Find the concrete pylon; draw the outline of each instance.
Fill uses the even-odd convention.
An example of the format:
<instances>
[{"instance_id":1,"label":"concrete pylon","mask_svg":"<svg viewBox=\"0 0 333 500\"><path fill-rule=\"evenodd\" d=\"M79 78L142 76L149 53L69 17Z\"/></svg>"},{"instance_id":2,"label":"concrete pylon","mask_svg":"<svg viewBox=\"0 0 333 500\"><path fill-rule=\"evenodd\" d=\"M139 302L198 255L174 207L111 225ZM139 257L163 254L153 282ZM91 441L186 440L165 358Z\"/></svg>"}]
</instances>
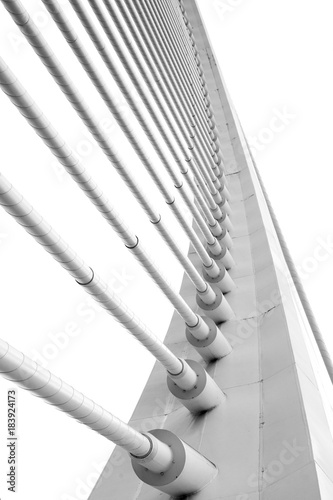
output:
<instances>
[{"instance_id":1,"label":"concrete pylon","mask_svg":"<svg viewBox=\"0 0 333 500\"><path fill-rule=\"evenodd\" d=\"M220 135L222 152L225 160L233 228L233 245L232 255L236 263L230 274L237 287L226 296L236 316L220 327L234 349L228 356L205 366L207 371L226 395L226 402L205 414L193 415L174 398L167 389L164 371L159 365L155 366L130 421L130 425L143 432L153 429L165 429L174 433L216 465L219 474L203 489L190 497L195 500L333 500L333 395L332 386L299 293L295 286L281 241L235 111L224 84L199 12L194 0L182 0L195 38ZM172 497L145 484L135 475L126 452L116 447L89 500L168 500ZM178 357L195 359L204 364L195 350L185 339L183 326L179 317L175 314L171 322L165 342ZM189 279L184 277L180 292L192 308L197 308ZM201 265L193 254L189 254L196 266Z\"/></svg>"}]
</instances>

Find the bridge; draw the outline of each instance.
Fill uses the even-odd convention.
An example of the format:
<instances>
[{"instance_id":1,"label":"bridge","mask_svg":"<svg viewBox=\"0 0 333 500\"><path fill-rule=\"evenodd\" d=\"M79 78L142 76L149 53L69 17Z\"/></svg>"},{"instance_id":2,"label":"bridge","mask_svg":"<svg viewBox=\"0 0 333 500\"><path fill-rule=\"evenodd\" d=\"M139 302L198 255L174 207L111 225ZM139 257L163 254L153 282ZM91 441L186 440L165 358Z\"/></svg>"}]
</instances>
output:
<instances>
[{"instance_id":1,"label":"bridge","mask_svg":"<svg viewBox=\"0 0 333 500\"><path fill-rule=\"evenodd\" d=\"M112 169L118 175L165 246L181 268L183 277L180 290L168 279L168 265L152 253L123 210L113 202L112 188L99 184L90 165L76 154L3 58L0 62L0 87L82 193L124 244L124 252L131 252L174 311L164 342L91 264L32 206L33 201L2 174L0 178L0 205L69 275L74 283L125 328L157 361L128 423L63 380L6 340L0 341L0 370L2 375L82 423L117 445L89 498L93 500L115 499L146 500L181 498L204 500L320 500L333 498L332 388L333 372L332 361L305 294L220 71L197 5L193 0L127 1L68 0L83 29L79 34L58 0L42 0L49 14L131 146L137 167L144 168L172 216L172 224L160 213L129 162L99 122L24 5L20 0L1 0L6 9L100 149ZM114 81L132 111L130 119L123 114L106 77ZM177 230L186 238L188 252L178 243ZM158 165L142 140L144 135L158 159ZM95 57L87 50L83 33L94 47ZM124 352L124 369L135 373L138 367L127 366ZM97 58L106 71L102 74L96 62ZM106 373L104 390L110 391ZM151 307L164 307L154 300ZM137 134L132 121L141 129ZM97 348L92 337L91 349Z\"/></svg>"}]
</instances>

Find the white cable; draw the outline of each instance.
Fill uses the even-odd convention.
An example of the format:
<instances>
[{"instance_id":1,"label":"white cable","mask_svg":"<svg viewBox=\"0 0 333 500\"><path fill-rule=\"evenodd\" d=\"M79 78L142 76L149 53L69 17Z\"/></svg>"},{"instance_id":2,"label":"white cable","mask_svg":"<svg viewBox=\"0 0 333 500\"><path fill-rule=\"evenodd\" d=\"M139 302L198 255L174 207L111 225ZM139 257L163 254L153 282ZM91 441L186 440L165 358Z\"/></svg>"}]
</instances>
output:
<instances>
[{"instance_id":1,"label":"white cable","mask_svg":"<svg viewBox=\"0 0 333 500\"><path fill-rule=\"evenodd\" d=\"M183 370L183 364L133 313L101 278L95 274L92 270L69 246L59 235L23 197L1 173L0 176L0 204L28 233L34 237L39 244L73 276L78 283L84 287L86 291L92 295L97 302L111 314L156 357L169 372L176 374Z\"/></svg>"},{"instance_id":2,"label":"white cable","mask_svg":"<svg viewBox=\"0 0 333 500\"><path fill-rule=\"evenodd\" d=\"M208 131L215 143L219 143L218 135L218 130L215 123L213 109L210 102L208 90L204 77L204 74L197 50L194 47L195 43L192 37L190 44L189 33L185 32L189 29L189 25L188 20L184 19L184 21L180 19L181 15L178 6L174 6L172 0L163 4L158 0L157 2L162 10L164 10L164 16L173 20L172 26L173 36L173 42L177 47L177 52L175 52L178 67L182 72L182 58L185 62L185 65L187 70L183 73L187 82L188 89L195 103L194 106L198 106L199 115L205 126L208 127ZM197 99L200 94L202 99Z\"/></svg>"},{"instance_id":3,"label":"white cable","mask_svg":"<svg viewBox=\"0 0 333 500\"><path fill-rule=\"evenodd\" d=\"M172 26L176 29L174 35L179 42L178 47L179 53L183 52L188 70L185 74L188 80L189 90L193 87L192 96L196 100L200 110L200 114L203 119L208 116L209 129L217 131L214 119L214 114L209 97L208 89L205 80L204 72L200 60L199 54L196 48L195 42L190 24L185 14L185 9L181 5L182 14L184 21L180 20L181 14L179 11L179 6L174 6L172 0L163 4L157 0L161 8L167 9L166 18L170 17L174 22ZM218 136L215 134L214 140L218 141ZM199 100L197 99L201 92L202 98ZM182 64L180 59L177 66ZM190 75L193 79L191 80Z\"/></svg>"},{"instance_id":4,"label":"white cable","mask_svg":"<svg viewBox=\"0 0 333 500\"><path fill-rule=\"evenodd\" d=\"M163 125L153 104L149 93L145 91L138 77L136 68L134 68L124 50L119 38L111 28L109 23L96 0L88 0L106 35L114 48L128 75L133 83L149 113L171 152L172 144L169 132ZM69 0L73 8L77 14L96 47L99 46L98 51L105 59L105 45L100 46L100 37L97 44L96 31L87 13L81 0ZM176 141L178 146L183 153L186 160L189 156L180 139L179 134L175 131L172 119L168 119L170 114L166 113L169 128L174 131L172 139ZM221 212L214 199L210 193L209 205L215 216L221 217ZM198 181L203 183L202 189L207 189L199 174ZM194 163L190 162L191 168L195 168ZM161 110L163 105L161 101Z\"/></svg>"},{"instance_id":5,"label":"white cable","mask_svg":"<svg viewBox=\"0 0 333 500\"><path fill-rule=\"evenodd\" d=\"M126 6L119 0L115 0L124 20L121 20L112 4L107 0L103 0L105 5L111 16L119 32L142 75L150 91L154 96L155 88L152 79L142 63L143 58L155 81L158 82L158 86L167 103L168 107L172 112L183 135L186 135L185 127L183 122L191 122L191 117L185 115L183 111L184 103L180 104L179 97L176 86L171 85L166 76L161 82L159 74L164 72L164 66L168 70L168 64L162 65L154 53L154 48L151 42L151 38L141 29L141 21L134 9L133 10L128 2ZM209 209L200 192L197 188L191 177L188 181L201 209L202 209L210 227L209 230L200 213L195 216L196 221L209 244L213 244L211 231L216 236L221 236L222 230ZM128 37L124 24L124 21L134 39L135 46ZM184 191L183 198L189 209L193 211L186 198L188 195ZM180 184L178 178L172 178L176 188ZM135 20L135 25L127 10L128 8ZM163 80L164 81L171 96L169 96L164 87ZM142 57L139 57L136 45L139 47ZM176 157L175 160L182 169L180 160ZM143 40L145 40L147 47L144 45ZM178 114L178 110L181 115L181 120ZM190 127L194 127L193 122ZM96 39L96 31L94 36ZM177 107L174 103L178 103Z\"/></svg>"},{"instance_id":6,"label":"white cable","mask_svg":"<svg viewBox=\"0 0 333 500\"><path fill-rule=\"evenodd\" d=\"M197 161L196 151L198 151L201 162L208 164L212 157L211 153L206 149L206 144L201 136L200 130L197 136L194 131L195 124L191 116L185 103L186 95L177 93L176 82L171 77L170 82L164 75L164 67L168 67L167 60L165 65L159 65L154 55L154 48L149 54L147 50L142 50L142 43L140 46L142 57L136 47L140 40L139 36L135 38L136 44L133 44L127 33L128 28L134 37L137 31L129 20L124 4L119 0L115 1L124 19L124 22L114 6L109 0L102 0L120 34L126 46L142 76L148 88L157 103L162 114L166 120L167 110L171 112L180 130L185 141L190 137L195 145L199 138L199 143L193 151ZM159 94L155 92L155 86L158 81L158 87L164 99L165 105L159 97ZM155 64L158 68L158 73L155 69L154 64L148 64L153 56ZM193 132L189 132L188 128L184 125L189 123ZM150 72L143 63L143 59L149 67ZM138 22L135 26L139 29ZM127 2L127 7L129 6L129 2Z\"/></svg>"},{"instance_id":7,"label":"white cable","mask_svg":"<svg viewBox=\"0 0 333 500\"><path fill-rule=\"evenodd\" d=\"M5 378L15 382L20 386L80 422L133 455L139 458L149 456L152 451L153 443L151 438L137 431L100 406L46 369L42 367L21 352L15 349L0 338L0 374ZM164 471L168 469L172 461L172 457L164 444L158 441L157 452L152 464L146 463L146 467L156 472L156 463L159 471Z\"/></svg>"},{"instance_id":8,"label":"white cable","mask_svg":"<svg viewBox=\"0 0 333 500\"><path fill-rule=\"evenodd\" d=\"M165 185L145 150L138 140L133 132L128 119L124 118L114 100L106 82L104 81L92 59L80 40L74 29L64 13L57 0L42 0L63 35L91 80L110 111L127 137L149 174L152 178L168 205L173 209L178 202ZM173 210L175 216L183 229L184 228L193 244L195 249L205 265L211 261L205 249L196 235L178 209L177 211ZM163 162L180 192L182 195L182 182L178 176L172 175L173 170L157 140L153 139L153 143L158 147L159 156L163 158ZM154 133L137 106L133 104L140 115L140 123L145 129L150 140L154 137ZM196 208L189 196L185 192L185 201L197 218L201 218L200 212ZM209 239L208 244L213 245L219 244L202 220L206 236L208 232ZM121 75L119 71L116 72L117 81L121 80L125 89L125 95L130 94L130 90Z\"/></svg>"},{"instance_id":9,"label":"white cable","mask_svg":"<svg viewBox=\"0 0 333 500\"><path fill-rule=\"evenodd\" d=\"M205 293L209 286L203 279L188 258L182 254L177 245L173 240L169 231L163 225L161 217L152 206L147 195L144 194L142 189L138 182L129 171L112 146L109 137L102 129L80 94L72 82L63 69L60 63L24 7L19 0L1 0L4 5L10 13L12 17L36 52L67 98L94 137L101 148L117 171L146 212L150 219L162 236L177 258L183 266L189 277L195 285L199 293Z\"/></svg>"},{"instance_id":10,"label":"white cable","mask_svg":"<svg viewBox=\"0 0 333 500\"><path fill-rule=\"evenodd\" d=\"M180 111L184 105L185 109L191 104L188 101L188 94L185 88L178 92L177 79L175 75L179 75L180 72L175 73L171 72L172 64L170 60L169 53L166 49L167 43L166 37L161 38L161 34L157 27L161 25L162 31L168 20L164 15L163 18L154 16L152 8L152 4L132 0L127 3L127 7L133 15L134 14L133 4L138 13L136 20L136 25L142 37L148 46L156 64L161 60L165 61L160 70L163 76L163 67L169 69L168 75L172 82L170 86L173 98L179 103L178 107ZM199 139L198 155L195 154L196 150L194 146L192 147L194 156L202 176L207 184L212 195L217 204L223 201L219 192L221 185L213 170L215 166L219 174L219 170L214 161L212 155L207 149L207 144L203 140L201 133L201 123L199 120L198 136L193 131L194 139ZM106 4L111 5L107 0L103 0ZM156 57L156 53L160 54L160 58ZM168 84L168 77L164 81ZM153 6L156 7L155 1ZM163 19L163 24L160 20Z\"/></svg>"},{"instance_id":11,"label":"white cable","mask_svg":"<svg viewBox=\"0 0 333 500\"><path fill-rule=\"evenodd\" d=\"M39 136L42 129L42 139L78 185L107 221L123 240L125 244L136 256L151 277L171 302L188 326L192 327L198 324L199 318L191 309L184 300L171 286L142 246L137 237L124 222L84 166L67 145L42 112L2 59L0 57L0 86Z\"/></svg>"}]
</instances>

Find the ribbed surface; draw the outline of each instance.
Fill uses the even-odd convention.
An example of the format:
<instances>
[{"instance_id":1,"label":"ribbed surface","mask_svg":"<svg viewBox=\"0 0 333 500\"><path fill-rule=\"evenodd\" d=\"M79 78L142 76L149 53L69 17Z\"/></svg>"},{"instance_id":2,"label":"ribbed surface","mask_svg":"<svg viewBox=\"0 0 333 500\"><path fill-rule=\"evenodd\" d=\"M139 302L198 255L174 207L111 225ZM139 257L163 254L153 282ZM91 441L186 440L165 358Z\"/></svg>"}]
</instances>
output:
<instances>
[{"instance_id":1,"label":"ribbed surface","mask_svg":"<svg viewBox=\"0 0 333 500\"><path fill-rule=\"evenodd\" d=\"M101 38L91 22L83 5L77 0L70 0L73 7L99 52L103 53L103 58L112 74L124 95L127 99L130 94L129 90L125 84L120 74L116 69L110 57L107 56L107 51ZM209 286L206 283L186 256L179 250L177 245L172 238L170 234L162 225L161 219L155 213L152 220L166 242L182 265L197 289L202 292ZM191 242L203 261L204 265L211 265L211 259L193 230L183 217L182 219L182 225ZM114 38L114 42L121 51L121 47L111 31L108 34ZM131 101L131 107L139 112L139 109L132 98ZM103 14L97 5L94 4L96 12L100 14L104 20ZM178 219L181 220L181 212L178 210ZM139 123L143 126L145 121L142 118ZM160 188L164 188L163 187L159 181ZM65 30L67 34L69 30ZM108 29L108 24L105 25ZM131 66L128 67L132 70Z\"/></svg>"},{"instance_id":2,"label":"ribbed surface","mask_svg":"<svg viewBox=\"0 0 333 500\"><path fill-rule=\"evenodd\" d=\"M176 80L172 78L165 78L165 73L153 51L149 51L154 60L154 62L158 68L159 74L155 69L154 64L150 61L150 57L148 51L142 51L142 44L140 44L140 48L143 53L144 60L149 64L149 68L159 86L159 89L181 132L184 141L190 142L191 147L193 133L185 128L185 124L194 125L190 113L185 113L184 108L186 110L185 97L177 91ZM106 7L117 27L119 32L142 75L150 91L153 91L154 85L150 76L143 65L135 47L130 41L120 17L117 13L117 11L108 0L103 0ZM126 11L122 3L118 0L117 4L126 21L126 25L130 30L132 35L135 36L135 30L133 26L128 23L130 17L126 15ZM209 152L202 149L203 142L200 142L198 148L200 160L205 162L212 157ZM153 95L164 117L167 111L163 102L158 95ZM193 153L197 160L196 153L197 149L195 147ZM134 40L138 43L138 37ZM128 7L130 2L127 2ZM165 67L169 66L166 63Z\"/></svg>"},{"instance_id":3,"label":"ribbed surface","mask_svg":"<svg viewBox=\"0 0 333 500\"><path fill-rule=\"evenodd\" d=\"M150 451L150 443L147 437L138 432L72 387L39 365L21 352L15 349L0 338L0 373L6 378L17 383L21 387L30 391L35 395L42 398L50 404L89 427L101 435L130 452L138 456L145 456Z\"/></svg>"},{"instance_id":4,"label":"ribbed surface","mask_svg":"<svg viewBox=\"0 0 333 500\"><path fill-rule=\"evenodd\" d=\"M192 77L194 77L194 82L199 91L199 95L204 97L203 102L206 108L210 108L211 104L207 85L205 81L205 77L193 33L193 29L187 17L185 9L182 2L176 2L172 0L168 0L165 4L168 11L168 14L174 22L183 44L185 43L186 49L190 56L191 56L189 62L192 68ZM209 109L209 117L213 116L213 109Z\"/></svg>"},{"instance_id":5,"label":"ribbed surface","mask_svg":"<svg viewBox=\"0 0 333 500\"><path fill-rule=\"evenodd\" d=\"M172 86L168 78L171 75L164 76L161 82L160 73L165 74L164 67L168 70L169 64L162 65L159 58L155 54L155 50L149 37L147 37L141 26L142 23L140 18L128 2L126 7L120 0L116 0L119 9L126 23L126 28L129 29L137 46L138 46L145 61L154 78L159 85L159 88L173 114L178 126L182 132L183 136L187 134L184 123L191 122L192 117L189 112L187 117L183 111L184 103L176 107L174 103L179 103L179 98L176 92L178 88L176 84ZM153 94L154 86L148 73L141 62L138 52L128 37L123 23L117 14L116 10L108 0L103 0L135 62L137 62L141 73L145 80L149 89ZM182 194L185 202L194 215L198 225L208 242L212 242L212 236L206 224L194 205L189 202L188 194L185 190ZM200 205L209 224L214 225L215 220L192 179L192 176L188 175L186 177L192 190ZM184 174L184 169L178 157L174 157L175 160ZM174 182L177 187L180 185L179 178L173 178ZM130 9L135 25L129 15L127 9ZM146 47L139 36L139 31L146 44ZM167 93L164 87L164 83L166 84L168 91ZM179 189L181 193L184 189L182 185ZM178 111L181 115L181 120L178 115ZM190 127L194 127L193 122ZM156 67L158 68L159 72L157 72Z\"/></svg>"},{"instance_id":6,"label":"ribbed surface","mask_svg":"<svg viewBox=\"0 0 333 500\"><path fill-rule=\"evenodd\" d=\"M118 38L112 29L108 20L95 0L88 0L91 5L107 36L115 50L129 76L136 88L141 98L170 151L177 164L181 166L181 161L174 148L170 139L170 135L156 112L149 95L141 83L136 74L136 70L123 49ZM173 133L173 138L183 152L185 159L187 159L188 155L184 148L172 121L170 118L169 113L149 77L145 71L143 76L152 94L157 102L159 111L162 113L170 129ZM70 0L73 6L93 41L98 37L97 33L85 12L80 1L81 0ZM208 190L203 180L194 163L190 161L190 165L193 170L202 189L208 199L210 208L216 211L218 217L220 216L219 211L214 199ZM115 15L114 9L108 4L108 8L116 21L120 20ZM129 49L136 56L135 61L140 61L130 43L128 45ZM219 195L213 185L214 194ZM105 61L105 54L101 54ZM159 89L164 88L160 84ZM126 34L122 29L121 33ZM192 144L189 148L193 149ZM118 27L120 26L120 22L118 22Z\"/></svg>"},{"instance_id":7,"label":"ribbed surface","mask_svg":"<svg viewBox=\"0 0 333 500\"><path fill-rule=\"evenodd\" d=\"M176 158L173 144L171 139L175 140L178 146L183 153L185 159L189 158L188 152L184 148L183 144L179 136L179 132L176 131L174 124L167 111L165 117L170 130L174 131L172 138L160 119L151 100L150 96L142 85L137 75L136 70L124 51L119 38L111 28L111 25L98 4L95 0L88 0L91 6L102 27L116 52L126 71L142 100L160 133L166 143L174 158ZM91 23L87 15L85 15L81 0L70 0L70 2L77 13L88 32L92 29ZM164 103L159 101L159 107L161 111ZM214 201L212 198L212 207L215 208ZM200 182L201 178L199 174L198 181ZM179 158L177 161L181 161Z\"/></svg>"},{"instance_id":8,"label":"ribbed surface","mask_svg":"<svg viewBox=\"0 0 333 500\"><path fill-rule=\"evenodd\" d=\"M150 37L145 36L159 55L160 60L167 60L165 67L169 69L170 79L173 75L182 75L184 63L175 49L175 38L171 36L173 27L169 22L168 17L162 10L157 8L158 3L154 2L142 3L136 0L131 0L136 4L136 8L141 12L141 17L144 28L141 32L143 37L143 32L150 33ZM200 161L197 161L201 173L208 186L210 192L214 197L215 202L219 204L222 200L219 190L221 189L221 184L216 175L221 175L212 158L212 154L208 151L204 151L206 144L202 143ZM188 95L189 91L182 84L179 89L176 81L173 88L178 89L178 98ZM196 114L197 120L197 124L203 129L205 124L204 119L200 114ZM207 163L205 154L212 160ZM196 137L201 138L201 129ZM177 68L174 59L179 60ZM195 99L198 100L198 93L195 93ZM195 113L198 106L194 107ZM173 73L170 68L174 69Z\"/></svg>"},{"instance_id":9,"label":"ribbed surface","mask_svg":"<svg viewBox=\"0 0 333 500\"><path fill-rule=\"evenodd\" d=\"M170 235L170 231L163 227L161 217L152 206L139 183L127 170L124 163L115 152L108 137L98 124L97 120L89 109L84 100L66 73L63 69L61 64L55 56L46 41L21 3L17 0L10 1L6 0L1 0L11 14L15 22L19 25L21 30L59 86L67 98L96 140L101 148L129 188L146 212L148 216L181 263L191 279L199 291L204 291L208 286L187 257L180 251Z\"/></svg>"},{"instance_id":10,"label":"ribbed surface","mask_svg":"<svg viewBox=\"0 0 333 500\"><path fill-rule=\"evenodd\" d=\"M0 57L0 84L1 88L40 137L86 195L92 202L128 246L135 245L137 240L136 236L132 233L111 204L82 163L67 144L58 132L52 125L3 60Z\"/></svg>"},{"instance_id":11,"label":"ribbed surface","mask_svg":"<svg viewBox=\"0 0 333 500\"><path fill-rule=\"evenodd\" d=\"M186 116L183 110L184 103L180 103L179 98L175 92L178 88L171 85L168 79L164 76L162 80L160 73L163 75L163 66L155 55L154 48L150 43L147 50L136 30L140 30L141 35L148 45L150 40L140 28L141 19L136 16L134 25L127 11L131 4L127 2L127 9L121 1L116 1L119 9L126 23L126 28L130 30L132 36L135 42L135 46L127 35L124 23L111 3L107 0L103 0L106 7L119 31L120 34L135 62L149 89L158 105L161 112L166 120L168 111L170 109L184 139L189 134L194 134L186 130L185 123L190 123L191 127L196 126L192 123L192 118L190 113ZM210 238L207 235L207 227L204 223L199 213L195 212L194 215L199 226L206 238ZM155 84L143 64L136 46L139 47L142 57L147 65L155 80ZM155 89L156 83L169 109L167 109ZM179 158L173 155L177 164L182 168L182 166ZM205 202L205 208L209 213L208 218L212 216ZM179 186L179 180L174 179L175 186ZM156 70L155 63L158 68L159 72ZM136 14L132 9L132 15ZM169 151L173 154L172 150ZM184 188L181 187L180 191ZM197 196L196 192L193 193ZM166 84L167 90L165 89Z\"/></svg>"},{"instance_id":12,"label":"ribbed surface","mask_svg":"<svg viewBox=\"0 0 333 500\"><path fill-rule=\"evenodd\" d=\"M91 268L86 264L52 228L9 182L4 176L0 174L0 203L6 211L36 239L52 256L56 260L81 284L85 285L86 291L92 295L97 302L111 314L159 360L168 371L176 374L182 372L182 364L179 360L134 314L100 278L92 272Z\"/></svg>"},{"instance_id":13,"label":"ribbed surface","mask_svg":"<svg viewBox=\"0 0 333 500\"><path fill-rule=\"evenodd\" d=\"M207 87L203 78L204 77L200 61L193 53L193 46L190 42L189 37L184 24L180 19L179 7L174 8L172 2L161 2L158 0L156 4L158 7L159 11L163 13L170 31L173 35L174 41L171 45L173 47L173 51L178 70L182 73L186 83L185 84L192 98L194 109L196 109L202 124L209 136L213 135L212 139L216 144L216 152L220 153L216 134L212 133L212 130L218 132L214 122L212 120L213 112L209 98ZM185 56L183 68L181 62Z\"/></svg>"},{"instance_id":14,"label":"ribbed surface","mask_svg":"<svg viewBox=\"0 0 333 500\"><path fill-rule=\"evenodd\" d=\"M193 172L197 180L209 206L210 210L218 210L214 214L215 219L220 217L217 205L212 195L218 193L213 185L213 193L208 189L200 172L196 164L192 160L189 165ZM148 47L151 48L150 52L153 57L154 54L154 46L151 45L145 31L144 26L143 28L144 17L137 14L132 2L128 2L127 7L132 16L135 23L137 29L139 30L140 34ZM151 26L147 25L148 32L150 32L150 27ZM137 4L135 8L140 8ZM152 39L155 34L151 34ZM195 153L195 150L192 152Z\"/></svg>"},{"instance_id":15,"label":"ribbed surface","mask_svg":"<svg viewBox=\"0 0 333 500\"><path fill-rule=\"evenodd\" d=\"M41 111L1 58L0 59L0 86L38 134L64 166L75 181L122 239L126 245L136 256L146 270L170 301L189 326L194 326L199 322L196 315L177 292L173 289L151 258L143 248L136 235L127 226L105 196L102 191L81 163Z\"/></svg>"},{"instance_id":16,"label":"ribbed surface","mask_svg":"<svg viewBox=\"0 0 333 500\"><path fill-rule=\"evenodd\" d=\"M178 207L173 212L179 223L186 233L205 266L209 260L209 256L190 225L189 225L179 209L177 200L164 184L158 172L152 163L148 155L133 132L130 126L129 121L123 117L116 104L107 86L85 48L83 46L74 30L58 4L58 2L53 0L43 0L59 28L105 102L108 108L115 118L139 157L142 163L157 186L167 204ZM140 124L145 124L145 128L149 128L141 114ZM118 72L117 74L117 80L122 79L122 86L126 85ZM206 225L204 225L210 236L210 240L215 238L211 234ZM182 184L178 177L174 181ZM126 87L126 96L130 89ZM149 136L154 135L149 130ZM164 155L163 157L167 164L167 159ZM190 203L189 197L187 197L188 203ZM158 152L162 153L161 147ZM197 215L201 215L196 210ZM194 204L192 203L193 208L195 208ZM172 167L168 167L170 171Z\"/></svg>"},{"instance_id":17,"label":"ribbed surface","mask_svg":"<svg viewBox=\"0 0 333 500\"><path fill-rule=\"evenodd\" d=\"M189 89L192 89L192 97L194 101L198 105L202 118L208 117L207 123L209 128L208 133L210 134L216 145L217 158L214 158L218 165L223 164L222 152L218 147L219 142L218 137L218 131L215 125L214 116L214 112L210 102L208 90L199 56L191 30L187 32L188 28L184 23L178 6L174 8L172 1L163 3L158 0L158 3L165 13L165 18L172 20L170 28L174 35L176 45L178 39L178 53L183 55L181 59L178 58L178 68L182 60L186 60L187 70L185 73ZM220 168L221 174L224 171ZM225 175L223 180L226 181ZM187 22L185 17L185 23Z\"/></svg>"},{"instance_id":18,"label":"ribbed surface","mask_svg":"<svg viewBox=\"0 0 333 500\"><path fill-rule=\"evenodd\" d=\"M188 55L185 59L181 59L182 48L179 44L176 19L173 18L172 11L169 7L167 2L161 2L158 0L155 2L148 2L153 19L159 26L161 35L168 43L171 57L170 58L171 67L177 69L178 78L182 80L183 90L191 99L190 103L197 118L197 125L207 138L211 147L210 150L215 162L219 164L222 162L219 157L220 153L220 149L216 141L211 138L211 128L213 125L210 119L212 114L211 110L207 108L206 102L202 87L197 85L197 81L191 79L191 74L190 61ZM211 163L212 168L217 166ZM165 23L160 21L165 19Z\"/></svg>"},{"instance_id":19,"label":"ribbed surface","mask_svg":"<svg viewBox=\"0 0 333 500\"><path fill-rule=\"evenodd\" d=\"M128 171L124 162L114 148L108 136L99 125L97 120L74 84L64 70L61 64L19 0L1 0L12 16L14 20L19 26L21 30L61 89L64 94L87 127L103 151L136 198L144 209L151 220L155 221L159 220L159 215L152 206L139 183Z\"/></svg>"}]
</instances>

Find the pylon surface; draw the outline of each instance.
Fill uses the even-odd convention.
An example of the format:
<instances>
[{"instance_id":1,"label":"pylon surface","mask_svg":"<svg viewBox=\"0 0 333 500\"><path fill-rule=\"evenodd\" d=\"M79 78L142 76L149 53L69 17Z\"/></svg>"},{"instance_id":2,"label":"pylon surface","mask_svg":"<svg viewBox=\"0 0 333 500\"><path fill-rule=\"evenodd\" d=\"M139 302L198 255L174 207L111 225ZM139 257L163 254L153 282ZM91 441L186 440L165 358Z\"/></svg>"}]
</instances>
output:
<instances>
[{"instance_id":1,"label":"pylon surface","mask_svg":"<svg viewBox=\"0 0 333 500\"><path fill-rule=\"evenodd\" d=\"M279 230L270 208L234 108L224 83L195 0L182 0L195 39L221 139L221 146L226 168L225 172L231 197L233 249L231 253L237 265L229 271L237 287L226 295L236 317L222 324L221 328L234 350L222 359L209 363L206 369L226 395L226 403L202 415L193 415L170 394L165 383L165 374L160 366L155 366L130 421L131 425L143 433L153 429L166 429L171 431L214 463L218 469L218 475L206 487L190 497L196 500L331 500L333 496L333 439L332 386L299 293L296 288ZM89 500L106 500L112 498L119 500L170 500L170 495L158 491L143 483L134 473L126 453L116 447ZM178 357L195 359L205 365L195 350L185 339L183 325L175 313L164 341ZM189 280L185 275L180 292L194 310L196 305ZM199 261L195 253L189 253L193 263L199 268Z\"/></svg>"}]
</instances>

